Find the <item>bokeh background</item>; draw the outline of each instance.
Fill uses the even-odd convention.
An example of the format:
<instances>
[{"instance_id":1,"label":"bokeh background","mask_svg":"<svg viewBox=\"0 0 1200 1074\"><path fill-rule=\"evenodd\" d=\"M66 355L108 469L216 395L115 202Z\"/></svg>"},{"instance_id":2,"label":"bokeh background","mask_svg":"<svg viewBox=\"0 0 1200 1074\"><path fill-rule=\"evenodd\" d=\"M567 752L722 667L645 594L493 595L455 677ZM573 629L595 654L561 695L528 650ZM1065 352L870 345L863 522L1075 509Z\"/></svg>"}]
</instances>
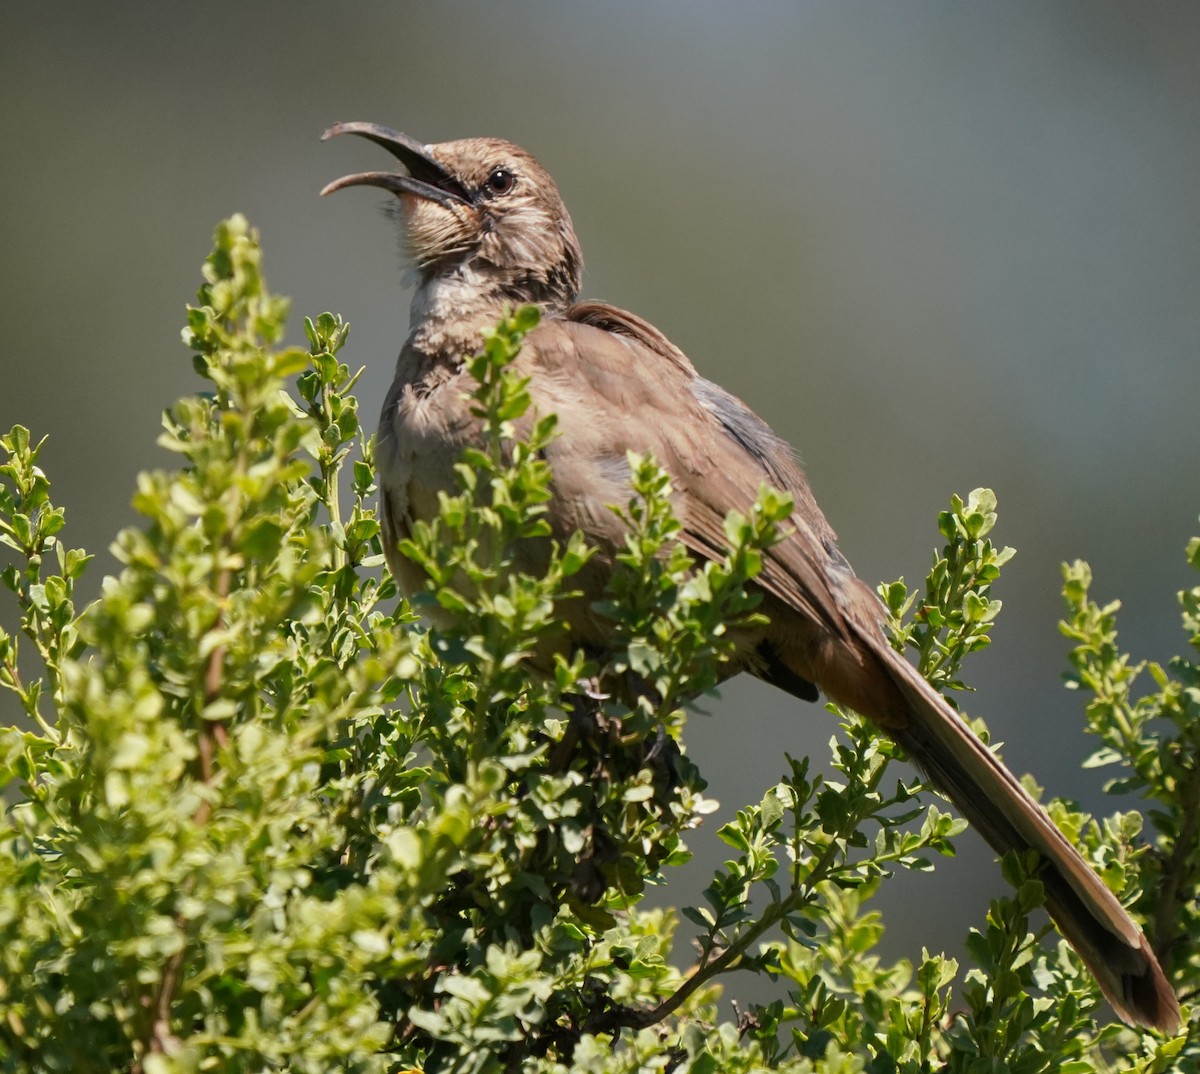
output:
<instances>
[{"instance_id":1,"label":"bokeh background","mask_svg":"<svg viewBox=\"0 0 1200 1074\"><path fill-rule=\"evenodd\" d=\"M1181 552L1200 510L1200 6L1019 2L1001 4L723 3L211 3L7 4L0 18L0 428L18 421L52 437L44 456L76 545L102 550L125 523L136 472L169 461L153 446L161 409L198 386L178 333L216 222L237 209L261 229L271 287L295 298L292 337L301 340L301 317L332 308L352 322L348 361L368 366L359 386L366 413L375 414L408 321L397 238L377 190L316 197L328 179L389 163L376 148L349 138L322 145L319 133L336 120L381 121L432 142L481 133L508 137L537 153L557 179L584 243L587 291L646 316L796 445L847 554L866 580L923 577L936 539L935 518L951 494L987 484L1000 496L999 540L1020 550L996 593L1006 602L992 649L969 665L972 710L987 717L1011 765L1093 809L1110 810L1099 773L1078 768L1088 750L1078 698L1061 688L1067 645L1058 632L1060 562L1082 556L1094 565L1097 597L1123 599L1122 638L1137 653L1163 660L1182 646L1174 593L1190 583ZM688 742L725 814L760 796L784 769L783 752L825 754L832 717L741 679L690 721ZM930 875L901 877L887 898L888 954L918 957L922 945L955 949L1001 883L987 850L966 836L959 856ZM721 851L713 822L692 841L700 859L674 880L662 901L693 902ZM84 588L93 594L113 561L101 555Z\"/></svg>"}]
</instances>

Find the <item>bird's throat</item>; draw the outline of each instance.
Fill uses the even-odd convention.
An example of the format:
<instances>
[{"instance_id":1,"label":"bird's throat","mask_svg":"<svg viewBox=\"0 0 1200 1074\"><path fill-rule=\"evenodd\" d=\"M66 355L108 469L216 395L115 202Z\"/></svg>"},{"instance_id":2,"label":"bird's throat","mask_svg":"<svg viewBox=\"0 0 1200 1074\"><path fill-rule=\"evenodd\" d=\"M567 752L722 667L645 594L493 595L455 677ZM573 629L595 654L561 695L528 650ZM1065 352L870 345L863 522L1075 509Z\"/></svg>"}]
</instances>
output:
<instances>
[{"instance_id":1,"label":"bird's throat","mask_svg":"<svg viewBox=\"0 0 1200 1074\"><path fill-rule=\"evenodd\" d=\"M513 304L502 285L495 277L472 266L461 266L451 271L428 276L422 279L414 292L410 312L410 345L431 358L457 363L463 356L475 353L482 345L485 331L495 326Z\"/></svg>"}]
</instances>

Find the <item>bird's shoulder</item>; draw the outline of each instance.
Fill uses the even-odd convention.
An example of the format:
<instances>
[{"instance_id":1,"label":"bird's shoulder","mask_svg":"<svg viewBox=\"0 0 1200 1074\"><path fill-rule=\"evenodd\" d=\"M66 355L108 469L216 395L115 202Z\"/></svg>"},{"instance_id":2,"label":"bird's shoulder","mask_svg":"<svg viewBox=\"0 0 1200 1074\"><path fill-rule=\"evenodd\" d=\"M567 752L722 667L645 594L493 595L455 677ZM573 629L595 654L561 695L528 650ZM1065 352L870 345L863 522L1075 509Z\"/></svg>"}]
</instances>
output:
<instances>
[{"instance_id":1,"label":"bird's shoulder","mask_svg":"<svg viewBox=\"0 0 1200 1074\"><path fill-rule=\"evenodd\" d=\"M696 376L695 368L685 354L669 340L667 336L649 322L633 313L610 304L594 300L577 301L568 309L563 320L565 324L599 330L627 344L631 341L646 348L664 360L671 369L686 376Z\"/></svg>"},{"instance_id":2,"label":"bird's shoulder","mask_svg":"<svg viewBox=\"0 0 1200 1074\"><path fill-rule=\"evenodd\" d=\"M647 321L615 306L594 301L576 303L566 309L546 316L527 338L524 361L536 367L536 372L569 378L576 377L589 381L606 397L613 390L621 397L637 396L643 392L674 392L697 375L689 360L666 336Z\"/></svg>"},{"instance_id":3,"label":"bird's shoulder","mask_svg":"<svg viewBox=\"0 0 1200 1074\"><path fill-rule=\"evenodd\" d=\"M667 427L691 426L694 432L698 415L700 429L721 432L720 437L704 436L708 461L720 469L749 467L757 476L753 488L764 482L793 495L805 509L820 516L793 447L743 401L713 381L700 376L687 356L660 330L640 316L601 301L580 301L569 307L563 317L543 323L548 333L561 335L563 358L580 364L586 370L602 367L604 375L617 374L627 381L643 381L653 393ZM834 536L822 517L823 538ZM641 394L627 385L625 394Z\"/></svg>"},{"instance_id":4,"label":"bird's shoulder","mask_svg":"<svg viewBox=\"0 0 1200 1074\"><path fill-rule=\"evenodd\" d=\"M563 377L581 377L609 403L618 405L604 420L616 427L625 446L649 452L668 470L677 489L686 493L679 503L685 543L707 558L722 555L726 540L722 523L729 510L747 511L763 484L791 494L796 508L787 527L790 536L767 556L760 582L782 600L837 629L843 618L838 599L829 587L831 575L852 575L791 446L745 403L717 384L700 376L688 358L660 330L636 315L602 302L580 302L539 326L541 360L561 368Z\"/></svg>"}]
</instances>

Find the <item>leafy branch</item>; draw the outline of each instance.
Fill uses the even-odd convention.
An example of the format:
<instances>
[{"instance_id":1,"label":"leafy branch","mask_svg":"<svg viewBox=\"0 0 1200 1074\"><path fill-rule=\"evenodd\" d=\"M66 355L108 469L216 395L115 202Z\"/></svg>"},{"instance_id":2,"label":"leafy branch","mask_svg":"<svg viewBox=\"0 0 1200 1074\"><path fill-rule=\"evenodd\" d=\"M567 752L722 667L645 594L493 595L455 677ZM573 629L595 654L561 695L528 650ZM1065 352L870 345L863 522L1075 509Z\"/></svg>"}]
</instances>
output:
<instances>
[{"instance_id":1,"label":"leafy branch","mask_svg":"<svg viewBox=\"0 0 1200 1074\"><path fill-rule=\"evenodd\" d=\"M1116 622L1120 601L1101 606L1089 598L1092 576L1089 566L1079 561L1063 567L1063 592L1069 613L1060 625L1063 633L1073 642L1068 688L1089 694L1085 710L1088 729L1101 743L1084 764L1088 767L1116 767L1124 772L1107 783L1109 793L1140 796L1153 804L1147 815L1157 836L1142 870L1142 890L1135 905L1150 921L1152 941L1168 972L1179 973L1195 959L1190 940L1200 922L1194 895L1200 883L1200 864L1194 851L1200 840L1200 662L1179 655L1165 667L1149 660L1135 661L1118 646ZM1183 626L1193 650L1200 651L1200 588L1199 584L1179 592ZM1186 550L1190 567L1200 570L1200 537L1193 537ZM1135 684L1147 672L1155 688L1135 697Z\"/></svg>"},{"instance_id":2,"label":"leafy branch","mask_svg":"<svg viewBox=\"0 0 1200 1074\"><path fill-rule=\"evenodd\" d=\"M680 548L668 477L651 459L631 457L629 499L614 507L627 528L607 593L588 612L610 617L613 647L573 650L563 624L577 608L592 550L547 525L553 417L536 414L515 362L537 311L514 309L462 369L482 446L465 457L436 517L407 535L404 566L423 591L398 603L384 560L372 441L360 423L345 323L330 313L305 320L307 350L284 344L286 302L266 289L257 237L241 217L220 225L184 335L205 390L168 410L161 439L172 466L140 476L133 501L141 519L115 539L121 570L80 610L74 589L90 557L62 544L65 511L52 502L39 442L20 426L0 439L0 543L21 630L0 635L0 685L17 695L30 724L0 729L0 779L13 803L0 820L0 1070L189 1072L203 1069L504 1074L900 1071L1197 1070L1195 1029L1171 1041L1103 1025L1098 996L1073 953L1029 919L1043 895L1025 860L1003 863L1012 886L967 944L975 969L926 951L916 966L875 953L884 925L871 900L897 869L928 869L952 848L961 823L917 798L921 783L888 777L895 748L852 714L842 712L827 771L789 757L784 776L719 830L731 856L684 915L699 931L695 965L676 968L677 913L642 902L688 858L689 833L717 808L686 752L686 704L725 677L734 632L761 615L753 581L791 506L765 489L749 512L726 520L726 556L700 566ZM1092 605L1082 565L1067 572L1072 665L1100 746L1093 763L1120 766L1113 787L1151 802L1149 846L1136 811L1095 820L1052 800L1051 815L1136 912L1156 922L1156 939L1185 998L1197 990L1197 663L1136 664L1116 646L1115 608ZM999 607L990 590L1012 551L991 545L995 498L979 489L938 518L943 545L922 590L883 586L898 649L914 648L925 673L943 688L961 687L962 660L985 646ZM779 998L722 1012L718 996L740 973L778 982ZM1200 588L1181 594L1187 637L1200 646Z\"/></svg>"}]
</instances>

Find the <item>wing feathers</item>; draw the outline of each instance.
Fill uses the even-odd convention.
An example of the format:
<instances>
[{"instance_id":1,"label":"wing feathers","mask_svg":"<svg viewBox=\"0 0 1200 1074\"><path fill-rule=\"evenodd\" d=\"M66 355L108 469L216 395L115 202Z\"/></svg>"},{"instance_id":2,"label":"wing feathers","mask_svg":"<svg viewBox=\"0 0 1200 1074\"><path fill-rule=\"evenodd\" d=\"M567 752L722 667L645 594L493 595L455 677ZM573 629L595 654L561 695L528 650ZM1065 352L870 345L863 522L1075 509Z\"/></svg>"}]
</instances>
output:
<instances>
[{"instance_id":1,"label":"wing feathers","mask_svg":"<svg viewBox=\"0 0 1200 1074\"><path fill-rule=\"evenodd\" d=\"M971 732L948 704L886 641L879 625L883 612L871 591L854 577L788 446L738 399L697 375L689 360L650 324L615 307L589 301L570 308L565 319L546 321L537 330L539 362L550 365L533 384L556 384L559 397L544 400L560 417L584 415L590 422L564 430L565 453L611 457L629 448L652 453L672 476L684 541L699 557L718 558L727 546L722 523L730 510L746 511L764 482L791 494L797 503L788 536L768 553L758 581L767 594L773 624L744 660L751 670L800 696L812 696L811 680L833 697L859 710L892 735L999 852L1033 847L1043 856L1048 910L1123 1018L1169 1031L1179 1024L1179 1006L1143 935L1104 884L1009 771Z\"/></svg>"}]
</instances>

